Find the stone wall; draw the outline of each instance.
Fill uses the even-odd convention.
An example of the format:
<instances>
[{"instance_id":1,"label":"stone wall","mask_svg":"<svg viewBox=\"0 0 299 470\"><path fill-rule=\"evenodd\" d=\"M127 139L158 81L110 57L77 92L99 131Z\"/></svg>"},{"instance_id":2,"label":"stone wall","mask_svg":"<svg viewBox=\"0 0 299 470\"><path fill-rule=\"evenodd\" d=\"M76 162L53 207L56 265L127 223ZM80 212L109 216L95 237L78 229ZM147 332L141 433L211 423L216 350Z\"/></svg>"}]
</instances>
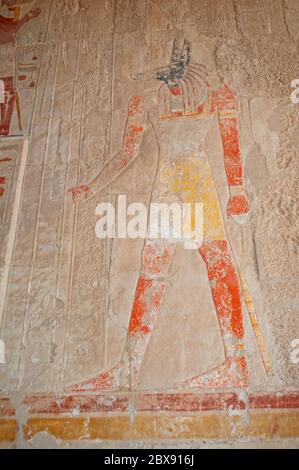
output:
<instances>
[{"instance_id":1,"label":"stone wall","mask_svg":"<svg viewBox=\"0 0 299 470\"><path fill-rule=\"evenodd\" d=\"M299 421L299 366L297 349L299 345L298 198L299 107L291 98L291 82L299 77L299 0L6 0L0 9L0 225L0 338L5 350L5 363L0 364L0 441L4 447L81 446L159 446L298 447ZM165 202L204 202L204 245L198 250L186 250L182 244L157 245L143 239L98 239L95 234L96 208L101 201L115 204L119 195L126 195L129 202L141 202L147 207L162 194ZM181 55L179 59L172 53L174 45ZM214 379L206 374L216 370Z\"/></svg>"}]
</instances>

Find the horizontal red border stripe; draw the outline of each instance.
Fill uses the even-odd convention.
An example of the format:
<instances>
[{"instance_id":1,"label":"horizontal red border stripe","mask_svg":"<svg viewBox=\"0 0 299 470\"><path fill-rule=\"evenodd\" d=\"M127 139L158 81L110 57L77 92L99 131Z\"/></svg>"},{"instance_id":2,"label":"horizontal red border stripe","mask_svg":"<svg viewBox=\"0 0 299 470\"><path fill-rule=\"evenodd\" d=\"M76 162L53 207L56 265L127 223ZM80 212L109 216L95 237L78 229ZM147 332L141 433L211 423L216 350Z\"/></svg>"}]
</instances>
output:
<instances>
[{"instance_id":1,"label":"horizontal red border stripe","mask_svg":"<svg viewBox=\"0 0 299 470\"><path fill-rule=\"evenodd\" d=\"M291 392L289 393L277 392L270 393L250 394L248 397L248 404L241 400L236 393L219 393L197 394L193 393L185 394L146 394L136 393L131 395L130 393L121 395L109 393L98 395L83 394L68 396L39 395L26 397L25 404L29 407L28 411L33 414L52 414L57 415L67 413L79 414L83 413L128 412L131 405L138 412L157 412L161 411L170 412L187 412L235 409L245 409L247 405L249 409L276 409L299 408L299 392Z\"/></svg>"},{"instance_id":2,"label":"horizontal red border stripe","mask_svg":"<svg viewBox=\"0 0 299 470\"><path fill-rule=\"evenodd\" d=\"M294 392L286 393L280 392L282 393L276 393L268 394L270 393L260 394L251 394L249 397L249 408L255 409L258 408L268 408L272 409L283 408L299 408L299 392Z\"/></svg>"},{"instance_id":3,"label":"horizontal red border stripe","mask_svg":"<svg viewBox=\"0 0 299 470\"><path fill-rule=\"evenodd\" d=\"M70 396L33 396L27 397L24 403L29 406L29 413L44 413L55 414L72 413L107 412L123 412L128 410L129 406L129 398L126 396L119 397L111 395L90 395L84 396L80 395Z\"/></svg>"},{"instance_id":4,"label":"horizontal red border stripe","mask_svg":"<svg viewBox=\"0 0 299 470\"><path fill-rule=\"evenodd\" d=\"M137 396L135 405L138 411L191 411L224 410L232 408L233 409L244 409L246 406L243 400L239 400L236 393L211 393L207 394L148 394Z\"/></svg>"},{"instance_id":5,"label":"horizontal red border stripe","mask_svg":"<svg viewBox=\"0 0 299 470\"><path fill-rule=\"evenodd\" d=\"M0 416L3 417L15 416L15 410L12 406L10 401L9 398L5 397L0 397Z\"/></svg>"}]
</instances>

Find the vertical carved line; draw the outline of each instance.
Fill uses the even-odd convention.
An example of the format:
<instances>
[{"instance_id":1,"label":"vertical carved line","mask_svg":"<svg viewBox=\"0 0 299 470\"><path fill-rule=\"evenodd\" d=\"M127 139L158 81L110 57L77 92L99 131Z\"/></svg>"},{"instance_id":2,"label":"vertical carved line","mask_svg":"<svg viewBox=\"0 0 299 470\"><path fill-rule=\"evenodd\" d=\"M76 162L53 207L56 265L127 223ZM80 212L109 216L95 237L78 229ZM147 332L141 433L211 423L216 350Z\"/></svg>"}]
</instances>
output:
<instances>
[{"instance_id":1,"label":"vertical carved line","mask_svg":"<svg viewBox=\"0 0 299 470\"><path fill-rule=\"evenodd\" d=\"M28 137L23 142L23 148L21 158L14 202L10 229L9 240L5 257L6 261L6 273L7 279L1 287L0 325L1 328L1 317L4 313L6 296L7 294L8 281L10 268L13 262L15 247L19 231L19 218L21 210L23 193L24 191L24 181L26 176L27 160L30 153L30 144L32 136L32 129L37 107L37 89L34 95L34 99L31 118L28 131ZM30 296L30 287L33 271L34 257L32 257L31 266L30 279L28 285L28 297L25 303L25 311L23 328L20 340L21 344L23 343L26 330L26 325L28 321L28 311ZM45 60L45 56L46 46L48 39L53 9L54 0L52 0L49 12L49 16L46 33L45 43L43 47L43 51L38 76L37 83L39 83L41 73ZM20 371L22 364L22 353L20 352L18 360L18 371ZM4 328L4 318L3 316L2 328ZM38 220L38 215L37 213L36 225ZM22 378L19 377L19 384Z\"/></svg>"},{"instance_id":2,"label":"vertical carved line","mask_svg":"<svg viewBox=\"0 0 299 470\"><path fill-rule=\"evenodd\" d=\"M108 357L107 358L108 351L108 333L109 321L110 295L110 280L111 260L112 250L113 244L111 240L107 239L106 238L105 242L104 255L104 270L106 278L106 288L105 311L103 315L103 329L104 333L103 350L103 363L105 369L107 367ZM112 131L113 119L114 97L115 71L115 60L116 38L116 8L117 0L114 0L113 5L113 19L112 42L111 67L111 74L110 107L110 122L109 143L108 147L109 151L109 158L111 158L112 144ZM109 198L110 191L108 190L104 192ZM105 160L104 164L107 162Z\"/></svg>"},{"instance_id":3,"label":"vertical carved line","mask_svg":"<svg viewBox=\"0 0 299 470\"><path fill-rule=\"evenodd\" d=\"M0 333L3 330L5 317L4 312L5 303L7 291L9 277L9 273L12 262L17 231L19 211L20 210L22 193L25 171L27 161L28 153L28 139L24 139L22 152L20 162L18 177L15 192L15 196L12 210L12 214L8 236L8 240L7 245L5 256L4 266L1 278L0 289Z\"/></svg>"},{"instance_id":4,"label":"vertical carved line","mask_svg":"<svg viewBox=\"0 0 299 470\"><path fill-rule=\"evenodd\" d=\"M41 209L45 176L47 164L46 163L49 149L50 133L51 128L53 111L55 94L56 90L56 86L58 74L58 63L60 55L61 49L61 44L59 43L56 59L55 66L55 70L51 100L51 104L49 112L48 127L43 160L42 165L42 170L40 188L38 205L34 236L33 249L33 253L32 257L28 288L28 294L25 311L24 320L23 332L22 337L22 344L24 344L29 325L29 309L31 297L31 287L35 262L39 229L39 221ZM21 354L19 364L19 370L24 366L24 360Z\"/></svg>"},{"instance_id":5,"label":"vertical carved line","mask_svg":"<svg viewBox=\"0 0 299 470\"><path fill-rule=\"evenodd\" d=\"M72 302L73 271L74 267L77 226L78 212L78 207L77 204L75 206L73 220L72 241L68 288L67 297L67 303L63 351L63 362L65 368L67 364L67 337L70 318ZM84 26L84 21L85 13L83 12L81 17L80 32L78 43L78 52L76 62L76 77L74 82L71 118L73 119L75 107L76 90L78 79L80 58L82 50L82 38ZM80 124L79 152L77 166L76 184L79 184L80 172L80 164L82 145L82 135L83 119L85 104L86 86L84 83L81 109ZM69 156L67 168L64 202L64 209L63 220L65 217L65 210L67 194L67 190L68 170L70 162L71 146L73 132L73 128L72 126L69 144ZM58 269L60 271L62 263L62 254L61 252Z\"/></svg>"}]
</instances>

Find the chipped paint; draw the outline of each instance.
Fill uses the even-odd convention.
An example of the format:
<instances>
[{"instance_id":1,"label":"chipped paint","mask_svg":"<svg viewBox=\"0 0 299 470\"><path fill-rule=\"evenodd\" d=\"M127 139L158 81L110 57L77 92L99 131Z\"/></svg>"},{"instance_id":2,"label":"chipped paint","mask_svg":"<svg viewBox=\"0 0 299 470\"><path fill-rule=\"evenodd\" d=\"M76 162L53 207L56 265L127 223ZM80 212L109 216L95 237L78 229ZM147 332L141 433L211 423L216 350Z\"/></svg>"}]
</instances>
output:
<instances>
[{"instance_id":1,"label":"chipped paint","mask_svg":"<svg viewBox=\"0 0 299 470\"><path fill-rule=\"evenodd\" d=\"M0 405L0 447L73 446L109 446L121 441L144 447L169 442L171 446L247 446L254 441L257 446L276 445L290 447L299 437L299 402L297 365L292 363L289 348L297 334L298 279L296 202L297 198L298 108L290 102L290 84L299 71L296 51L298 6L291 10L280 0L266 8L263 2L203 1L114 2L102 0L3 0L0 13L0 161L1 263L0 306L0 340L5 346L6 364L1 364ZM119 193L136 203L203 203L204 235L189 251L183 243L170 240L102 240L94 236L98 203L117 200Z\"/></svg>"}]
</instances>

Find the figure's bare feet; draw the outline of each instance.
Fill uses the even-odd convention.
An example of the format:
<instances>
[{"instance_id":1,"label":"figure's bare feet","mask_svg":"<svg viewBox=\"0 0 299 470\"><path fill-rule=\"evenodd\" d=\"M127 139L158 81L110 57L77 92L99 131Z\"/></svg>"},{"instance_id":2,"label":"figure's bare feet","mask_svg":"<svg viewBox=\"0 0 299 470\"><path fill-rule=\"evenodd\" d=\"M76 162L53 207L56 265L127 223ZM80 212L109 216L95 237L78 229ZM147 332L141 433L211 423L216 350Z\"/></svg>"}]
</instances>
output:
<instances>
[{"instance_id":1,"label":"figure's bare feet","mask_svg":"<svg viewBox=\"0 0 299 470\"><path fill-rule=\"evenodd\" d=\"M124 372L122 366L117 366L110 370L102 373L97 376L93 378L79 383L72 386L68 387L67 392L85 392L108 391L113 391L118 390L129 387L125 384L123 384L122 376Z\"/></svg>"},{"instance_id":2,"label":"figure's bare feet","mask_svg":"<svg viewBox=\"0 0 299 470\"><path fill-rule=\"evenodd\" d=\"M222 365L215 369L196 377L180 382L175 385L175 388L180 389L193 389L216 388L224 388L228 387L233 388L246 388L248 384L248 372L246 360L244 357L228 357Z\"/></svg>"},{"instance_id":3,"label":"figure's bare feet","mask_svg":"<svg viewBox=\"0 0 299 470\"><path fill-rule=\"evenodd\" d=\"M247 220L249 216L249 204L248 199L245 193L241 193L239 194L235 194L231 195L227 205L227 214L233 218L239 225L244 225Z\"/></svg>"}]
</instances>

